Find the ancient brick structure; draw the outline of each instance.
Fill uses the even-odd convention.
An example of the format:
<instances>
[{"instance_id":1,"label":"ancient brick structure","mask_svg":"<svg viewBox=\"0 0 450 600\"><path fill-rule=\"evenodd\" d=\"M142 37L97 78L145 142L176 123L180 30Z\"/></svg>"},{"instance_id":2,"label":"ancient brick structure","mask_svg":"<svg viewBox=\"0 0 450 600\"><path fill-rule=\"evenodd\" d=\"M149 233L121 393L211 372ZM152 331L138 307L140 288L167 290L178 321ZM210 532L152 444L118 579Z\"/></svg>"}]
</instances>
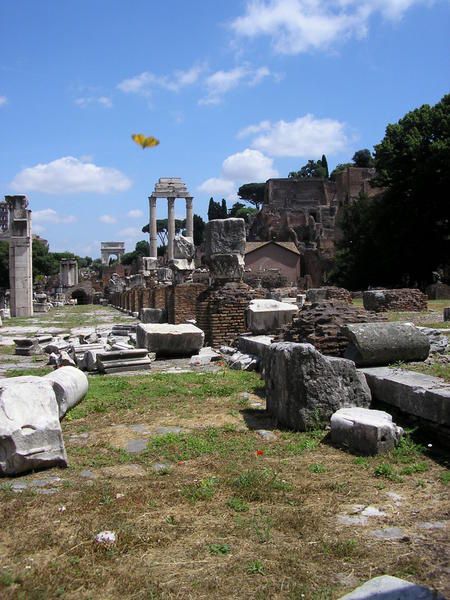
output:
<instances>
[{"instance_id":1,"label":"ancient brick structure","mask_svg":"<svg viewBox=\"0 0 450 600\"><path fill-rule=\"evenodd\" d=\"M313 303L318 302L324 300L334 300L342 302L349 304L352 304L352 296L350 292L344 288L342 288L331 286L324 286L319 288L314 288L307 290L306 295L306 300Z\"/></svg>"},{"instance_id":2,"label":"ancient brick structure","mask_svg":"<svg viewBox=\"0 0 450 600\"><path fill-rule=\"evenodd\" d=\"M402 311L407 312L412 311L417 312L427 310L427 296L418 289L403 288L401 289L390 289L370 290L363 293L363 304L366 309L377 312L394 311Z\"/></svg>"},{"instance_id":3,"label":"ancient brick structure","mask_svg":"<svg viewBox=\"0 0 450 600\"><path fill-rule=\"evenodd\" d=\"M196 319L196 307L197 299L201 292L205 291L207 286L200 283L185 283L167 288L167 305L168 323L179 324L185 323L189 320Z\"/></svg>"},{"instance_id":4,"label":"ancient brick structure","mask_svg":"<svg viewBox=\"0 0 450 600\"><path fill-rule=\"evenodd\" d=\"M339 222L339 213L342 208L358 199L361 192L372 198L382 191L378 188L371 187L370 182L375 173L373 169L349 167L336 176L336 181L314 178L297 179L291 178L269 179L266 184L266 194L262 209L256 216L251 224L248 237L248 241L264 241L275 240L279 242L294 242L301 253L301 272L303 277L309 277L312 286L320 286L324 280L324 274L331 269L335 252L335 246L340 237Z\"/></svg>"},{"instance_id":5,"label":"ancient brick structure","mask_svg":"<svg viewBox=\"0 0 450 600\"><path fill-rule=\"evenodd\" d=\"M264 290L256 290L242 282L230 282L223 285L219 285L209 288L200 294L197 301L196 318L198 327L205 332L205 344L218 348L220 346L233 344L237 337L247 331L247 326L245 314L249 304L252 299L264 297Z\"/></svg>"},{"instance_id":6,"label":"ancient brick structure","mask_svg":"<svg viewBox=\"0 0 450 600\"><path fill-rule=\"evenodd\" d=\"M291 325L283 330L279 336L279 340L313 344L322 354L342 357L349 342L340 332L341 326L350 323L378 322L387 320L385 316L354 307L348 304L337 301L323 301L314 304L310 307L305 307L293 321Z\"/></svg>"}]
</instances>

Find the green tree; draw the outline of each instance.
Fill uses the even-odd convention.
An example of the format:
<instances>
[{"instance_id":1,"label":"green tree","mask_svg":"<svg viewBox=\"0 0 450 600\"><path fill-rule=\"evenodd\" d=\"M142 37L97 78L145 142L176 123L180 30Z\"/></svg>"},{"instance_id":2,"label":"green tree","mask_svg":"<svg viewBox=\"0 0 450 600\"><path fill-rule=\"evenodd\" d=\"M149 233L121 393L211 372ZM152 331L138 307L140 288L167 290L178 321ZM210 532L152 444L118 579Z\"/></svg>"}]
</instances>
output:
<instances>
[{"instance_id":1,"label":"green tree","mask_svg":"<svg viewBox=\"0 0 450 600\"><path fill-rule=\"evenodd\" d=\"M224 219L228 217L228 210L226 200L223 198L221 202L221 214L222 214L221 218Z\"/></svg>"},{"instance_id":2,"label":"green tree","mask_svg":"<svg viewBox=\"0 0 450 600\"><path fill-rule=\"evenodd\" d=\"M204 235L205 223L203 219L200 215L195 214L193 215L194 237L194 243L196 247L202 244L204 240Z\"/></svg>"},{"instance_id":3,"label":"green tree","mask_svg":"<svg viewBox=\"0 0 450 600\"><path fill-rule=\"evenodd\" d=\"M352 163L339 163L331 173L330 176L330 180L335 181L337 174L343 171L348 167L351 167L355 165Z\"/></svg>"},{"instance_id":4,"label":"green tree","mask_svg":"<svg viewBox=\"0 0 450 600\"><path fill-rule=\"evenodd\" d=\"M406 114L398 123L387 126L385 137L375 148L375 168L377 173L374 184L385 189L380 199L357 204L346 211L343 223L343 240L338 249L337 276L343 282L352 280L355 287L362 287L368 285L419 285L423 287L432 280L432 272L448 267L450 252L450 214L447 200L450 182L450 94L434 106L424 105Z\"/></svg>"},{"instance_id":5,"label":"green tree","mask_svg":"<svg viewBox=\"0 0 450 600\"><path fill-rule=\"evenodd\" d=\"M245 206L243 203L237 202L234 203L229 212L229 216L236 218L243 218L247 222L249 222L249 219L259 211L255 207L251 207Z\"/></svg>"},{"instance_id":6,"label":"green tree","mask_svg":"<svg viewBox=\"0 0 450 600\"><path fill-rule=\"evenodd\" d=\"M310 160L298 171L293 171L289 173L288 178L328 178L328 168L327 163L324 167L321 160L313 161L315 160Z\"/></svg>"},{"instance_id":7,"label":"green tree","mask_svg":"<svg viewBox=\"0 0 450 600\"><path fill-rule=\"evenodd\" d=\"M150 251L149 242L145 240L141 240L136 243L134 251L124 254L121 259L121 263L125 265L130 265L136 262L141 257L150 256Z\"/></svg>"},{"instance_id":8,"label":"green tree","mask_svg":"<svg viewBox=\"0 0 450 600\"><path fill-rule=\"evenodd\" d=\"M219 219L226 218L226 216L223 216L223 207L221 203L217 202L211 197L209 202L208 211L208 220Z\"/></svg>"},{"instance_id":9,"label":"green tree","mask_svg":"<svg viewBox=\"0 0 450 600\"><path fill-rule=\"evenodd\" d=\"M241 186L238 191L238 196L242 199L255 206L256 209L259 210L264 201L265 197L266 183L249 183Z\"/></svg>"},{"instance_id":10,"label":"green tree","mask_svg":"<svg viewBox=\"0 0 450 600\"><path fill-rule=\"evenodd\" d=\"M354 166L358 167L367 168L373 167L375 163L374 159L369 149L362 149L355 152L352 159Z\"/></svg>"},{"instance_id":11,"label":"green tree","mask_svg":"<svg viewBox=\"0 0 450 600\"><path fill-rule=\"evenodd\" d=\"M327 159L325 155L324 154L322 155L321 164L325 173L325 178L328 179L329 177L329 171Z\"/></svg>"}]
</instances>

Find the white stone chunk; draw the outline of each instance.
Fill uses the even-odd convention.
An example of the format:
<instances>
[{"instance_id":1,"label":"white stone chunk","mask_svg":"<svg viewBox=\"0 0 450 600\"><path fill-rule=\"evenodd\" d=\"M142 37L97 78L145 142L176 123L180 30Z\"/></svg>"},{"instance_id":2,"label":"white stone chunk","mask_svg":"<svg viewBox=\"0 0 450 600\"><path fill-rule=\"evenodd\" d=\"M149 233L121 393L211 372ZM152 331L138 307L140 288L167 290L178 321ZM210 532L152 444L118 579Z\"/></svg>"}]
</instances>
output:
<instances>
[{"instance_id":1,"label":"white stone chunk","mask_svg":"<svg viewBox=\"0 0 450 600\"><path fill-rule=\"evenodd\" d=\"M291 322L293 318L298 312L298 307L292 304L268 299L257 299L251 301L247 311L247 324L252 333L257 334L262 334L272 332Z\"/></svg>"},{"instance_id":2,"label":"white stone chunk","mask_svg":"<svg viewBox=\"0 0 450 600\"><path fill-rule=\"evenodd\" d=\"M64 366L48 374L42 378L52 383L59 409L59 418L62 419L68 411L79 403L87 394L89 385L87 377L82 371L72 366Z\"/></svg>"},{"instance_id":3,"label":"white stone chunk","mask_svg":"<svg viewBox=\"0 0 450 600\"><path fill-rule=\"evenodd\" d=\"M51 382L39 377L20 377L0 380L0 475L12 476L28 471L59 466L63 467L67 466L67 460L59 418L59 409L55 393Z\"/></svg>"},{"instance_id":4,"label":"white stone chunk","mask_svg":"<svg viewBox=\"0 0 450 600\"><path fill-rule=\"evenodd\" d=\"M384 575L371 579L348 594L341 597L340 600L445 600L444 596L424 586L420 585L396 577Z\"/></svg>"},{"instance_id":5,"label":"white stone chunk","mask_svg":"<svg viewBox=\"0 0 450 600\"><path fill-rule=\"evenodd\" d=\"M178 325L166 324L140 324L137 328L137 348L145 348L151 352L155 352L157 356L184 356L197 354L204 343L204 332L193 324L182 324Z\"/></svg>"}]
</instances>

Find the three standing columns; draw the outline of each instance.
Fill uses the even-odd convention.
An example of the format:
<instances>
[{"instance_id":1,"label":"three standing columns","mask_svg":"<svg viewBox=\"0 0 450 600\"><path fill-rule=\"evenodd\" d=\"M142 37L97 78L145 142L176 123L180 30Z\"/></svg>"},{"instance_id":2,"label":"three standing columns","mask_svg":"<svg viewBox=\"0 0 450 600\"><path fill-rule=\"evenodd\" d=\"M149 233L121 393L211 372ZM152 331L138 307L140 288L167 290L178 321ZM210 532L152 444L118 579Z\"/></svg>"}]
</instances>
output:
<instances>
[{"instance_id":1,"label":"three standing columns","mask_svg":"<svg viewBox=\"0 0 450 600\"><path fill-rule=\"evenodd\" d=\"M157 198L153 196L149 196L150 210L150 222L149 226L150 242L150 258L157 258L157 221L156 206ZM167 197L168 205L168 260L173 260L175 232L175 197ZM186 237L193 241L193 197L186 197Z\"/></svg>"}]
</instances>

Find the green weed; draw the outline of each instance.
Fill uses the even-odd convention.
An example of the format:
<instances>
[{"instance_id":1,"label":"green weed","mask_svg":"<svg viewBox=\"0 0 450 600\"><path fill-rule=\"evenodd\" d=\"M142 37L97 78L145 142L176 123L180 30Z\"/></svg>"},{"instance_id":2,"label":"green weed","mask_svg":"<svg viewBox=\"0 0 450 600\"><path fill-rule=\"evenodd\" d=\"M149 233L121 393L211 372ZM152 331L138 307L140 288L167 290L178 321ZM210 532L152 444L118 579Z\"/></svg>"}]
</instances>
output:
<instances>
[{"instance_id":1,"label":"green weed","mask_svg":"<svg viewBox=\"0 0 450 600\"><path fill-rule=\"evenodd\" d=\"M327 469L326 468L324 465L317 463L309 465L308 470L312 473L320 474L321 473L325 473Z\"/></svg>"},{"instance_id":2,"label":"green weed","mask_svg":"<svg viewBox=\"0 0 450 600\"><path fill-rule=\"evenodd\" d=\"M217 478L213 477L202 479L202 480L193 484L186 485L182 488L181 492L183 496L187 498L189 501L194 502L201 500L206 501L211 500L215 495L218 482Z\"/></svg>"},{"instance_id":3,"label":"green weed","mask_svg":"<svg viewBox=\"0 0 450 600\"><path fill-rule=\"evenodd\" d=\"M232 497L227 500L227 506L236 512L248 512L249 508L248 504L244 502L241 498L236 497Z\"/></svg>"},{"instance_id":4,"label":"green weed","mask_svg":"<svg viewBox=\"0 0 450 600\"><path fill-rule=\"evenodd\" d=\"M246 570L248 574L253 575L259 574L260 575L264 575L265 573L264 567L262 562L258 560L255 560L248 563Z\"/></svg>"},{"instance_id":5,"label":"green weed","mask_svg":"<svg viewBox=\"0 0 450 600\"><path fill-rule=\"evenodd\" d=\"M230 553L231 549L229 545L227 544L210 544L208 547L210 554L214 555L215 556L224 556Z\"/></svg>"}]
</instances>

